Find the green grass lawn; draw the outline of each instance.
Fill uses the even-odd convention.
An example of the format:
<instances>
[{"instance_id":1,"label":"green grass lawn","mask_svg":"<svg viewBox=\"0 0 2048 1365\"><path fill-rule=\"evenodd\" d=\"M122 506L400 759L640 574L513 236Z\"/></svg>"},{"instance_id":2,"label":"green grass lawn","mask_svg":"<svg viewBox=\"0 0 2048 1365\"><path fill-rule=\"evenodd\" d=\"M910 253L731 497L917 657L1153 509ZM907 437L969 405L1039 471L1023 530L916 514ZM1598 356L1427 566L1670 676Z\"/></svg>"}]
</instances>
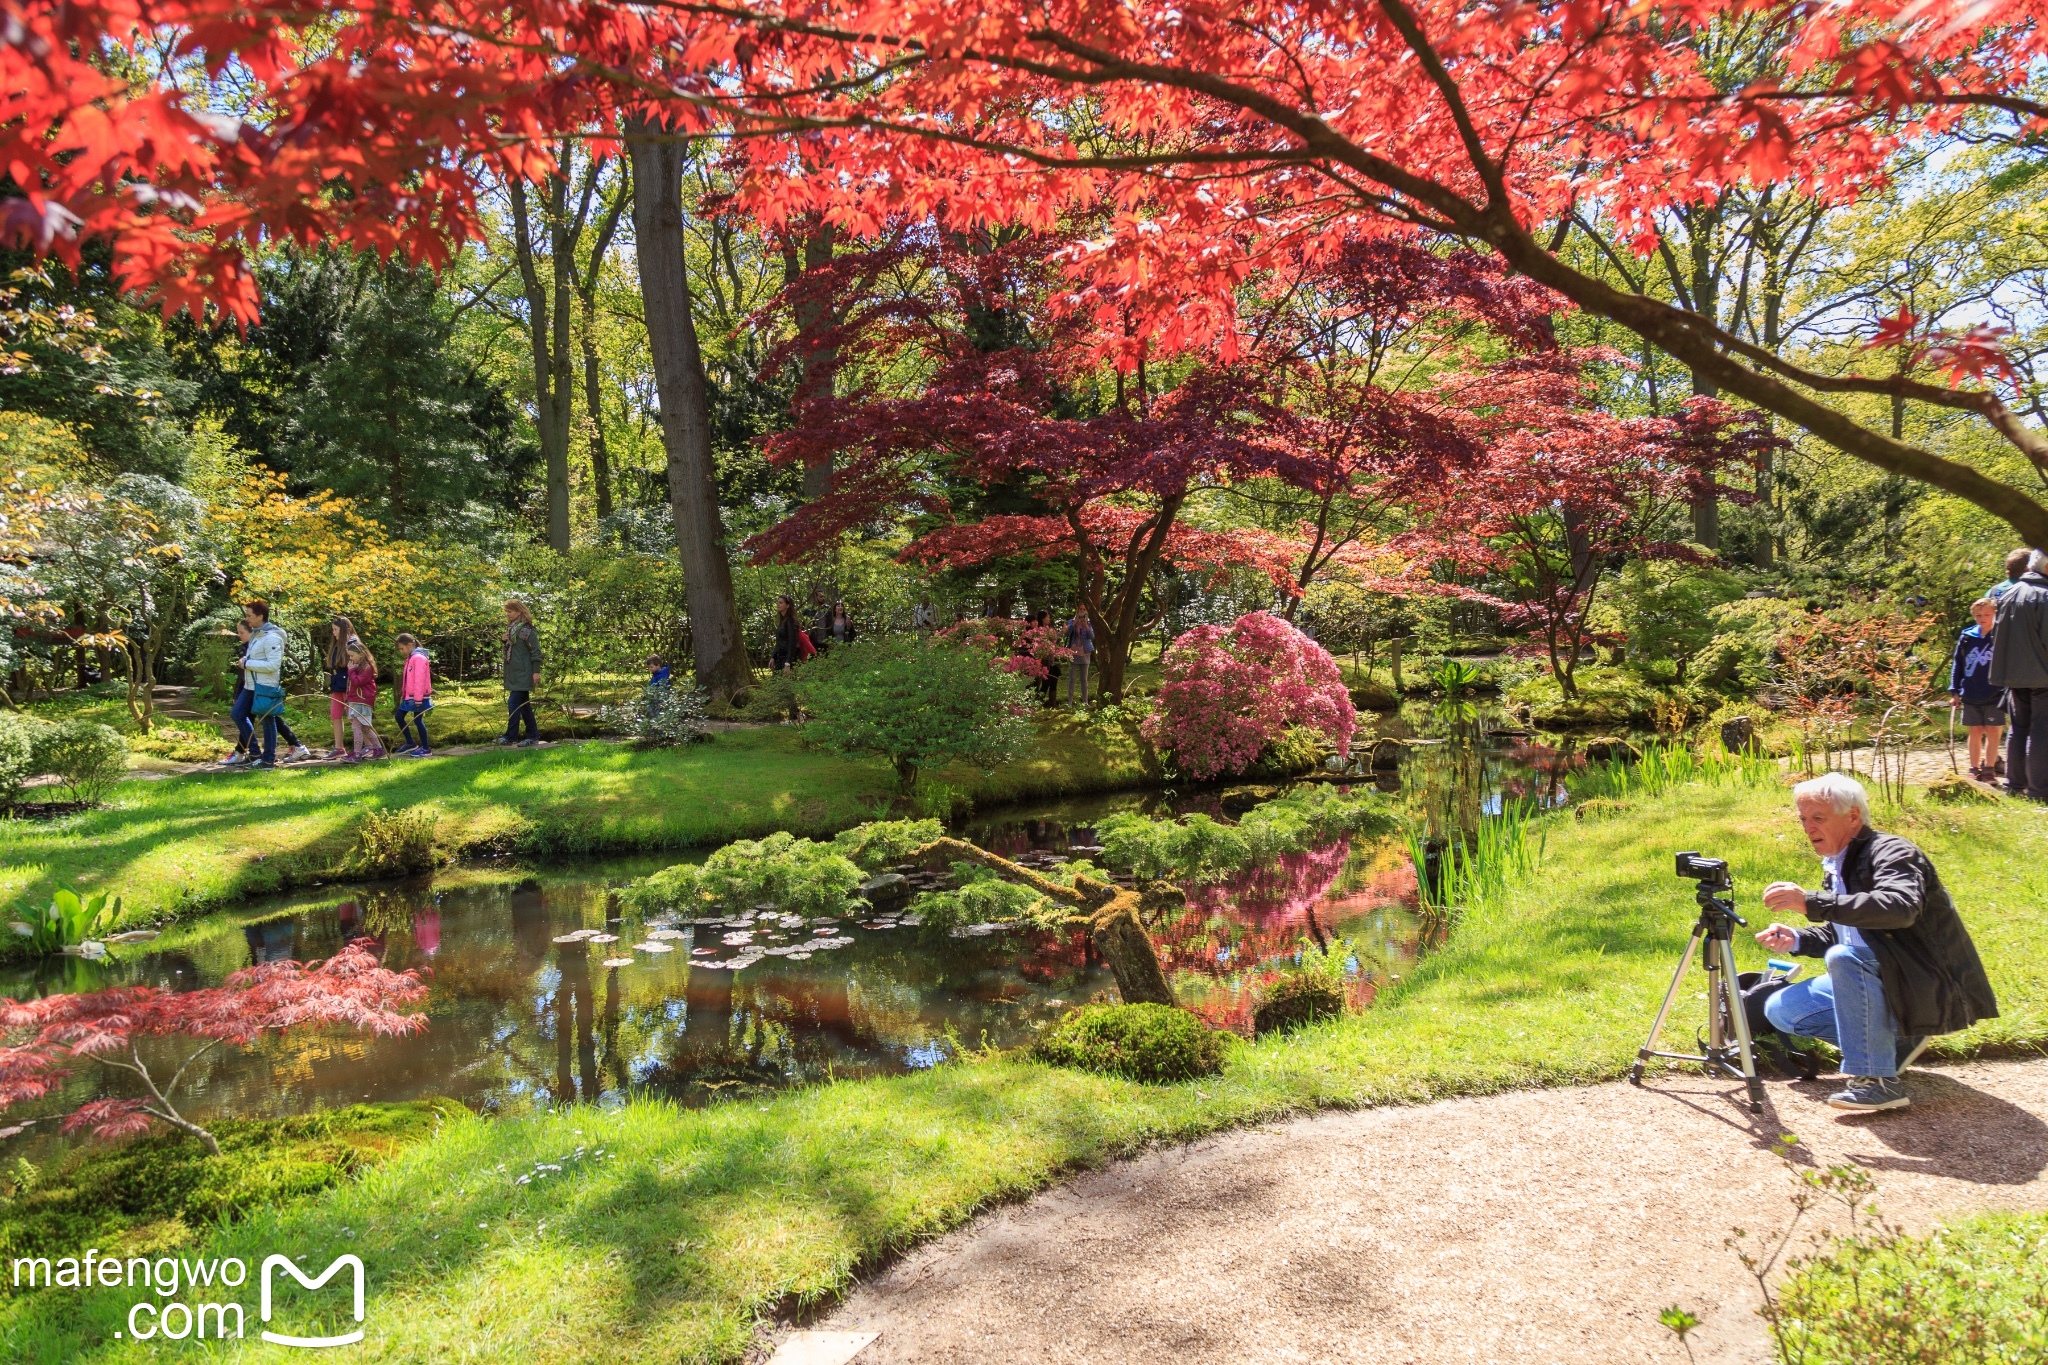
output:
<instances>
[{"instance_id":1,"label":"green grass lawn","mask_svg":"<svg viewBox=\"0 0 2048 1365\"><path fill-rule=\"evenodd\" d=\"M529 857L664 850L789 830L806 835L826 835L887 810L896 799L892 773L880 761L851 761L802 747L795 729L780 726L722 732L712 742L671 750L644 750L603 742L348 766L213 772L119 784L106 807L58 821L0 821L0 900L47 893L57 882L118 893L125 898L125 923L196 913L238 898L346 876L357 824L366 810L429 805L441 814L437 843L451 854L493 849ZM1154 778L1133 735L1047 716L1032 756L987 773L958 764L935 775L938 782L978 805L1139 785Z\"/></svg>"},{"instance_id":2,"label":"green grass lawn","mask_svg":"<svg viewBox=\"0 0 2048 1365\"><path fill-rule=\"evenodd\" d=\"M455 1118L436 1138L319 1197L268 1210L202 1239L207 1254L249 1258L285 1250L313 1269L347 1249L364 1258L371 1288L365 1353L383 1361L738 1361L760 1314L779 1304L827 1299L885 1256L1081 1168L1158 1143L1316 1107L1382 1104L1614 1078L1627 1070L1693 921L1691 886L1670 874L1679 848L1728 857L1746 903L1777 876L1813 880L1815 867L1780 790L1691 786L1585 823L1565 813L1544 818L1545 862L1498 905L1477 910L1372 1011L1286 1037L1233 1046L1222 1077L1152 1088L995 1056L898 1078L843 1083L686 1111L656 1100L515 1119ZM2041 1051L2048 1037L2048 827L2030 807L1925 809L1890 824L1922 842L1940 865L1983 952L2005 1016L1943 1043L1944 1056ZM150 1348L116 1337L132 1294L108 1290L13 1295L0 1303L0 1355L12 1361L143 1360ZM248 1342L221 1347L219 1358L250 1358L268 1349ZM562 1168L525 1186L514 1182L539 1161ZM1695 1019L1678 1017L1674 1036L1689 1036Z\"/></svg>"}]
</instances>

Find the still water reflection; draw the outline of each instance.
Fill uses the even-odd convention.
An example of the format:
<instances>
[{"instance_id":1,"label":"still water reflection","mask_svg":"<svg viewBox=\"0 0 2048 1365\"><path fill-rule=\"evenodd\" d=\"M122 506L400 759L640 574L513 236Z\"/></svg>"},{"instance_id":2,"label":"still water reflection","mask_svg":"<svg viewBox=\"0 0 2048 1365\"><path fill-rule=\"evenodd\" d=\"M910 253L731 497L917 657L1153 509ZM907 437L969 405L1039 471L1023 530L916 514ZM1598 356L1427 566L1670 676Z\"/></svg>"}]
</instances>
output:
<instances>
[{"instance_id":1,"label":"still water reflection","mask_svg":"<svg viewBox=\"0 0 2048 1365\"><path fill-rule=\"evenodd\" d=\"M1020 1045L1070 1007L1113 994L1113 981L1082 934L1011 932L971 938L849 915L834 924L756 925L755 944L808 952L806 959L764 955L740 971L711 969L691 959L731 960L719 926L677 925L667 953L624 952L657 926L621 918L607 889L650 866L598 865L569 878L448 886L426 880L184 927L100 970L77 962L0 975L0 996L126 983L191 990L258 961L323 958L354 937L373 939L386 966L419 969L430 981L427 1030L409 1038L369 1038L346 1032L266 1040L251 1049L208 1056L188 1083L186 1111L205 1116L288 1113L355 1102L448 1094L487 1111L575 1101L615 1104L631 1093L659 1093L690 1104L797 1083L902 1072L941 1064L963 1047ZM1411 869L1393 843L1338 843L1190 890L1189 909L1154 931L1181 995L1219 1026L1248 1029L1251 990L1305 940L1348 939L1361 1004L1418 949ZM1156 793L1067 803L971 823L962 831L996 852L1059 851L1091 841L1090 824L1116 808L1242 810L1243 803L1213 791L1186 802ZM70 1082L66 1100L92 1098L98 1082L88 1069ZM620 935L618 944L557 941L579 929ZM630 966L605 967L608 955L631 956Z\"/></svg>"}]
</instances>

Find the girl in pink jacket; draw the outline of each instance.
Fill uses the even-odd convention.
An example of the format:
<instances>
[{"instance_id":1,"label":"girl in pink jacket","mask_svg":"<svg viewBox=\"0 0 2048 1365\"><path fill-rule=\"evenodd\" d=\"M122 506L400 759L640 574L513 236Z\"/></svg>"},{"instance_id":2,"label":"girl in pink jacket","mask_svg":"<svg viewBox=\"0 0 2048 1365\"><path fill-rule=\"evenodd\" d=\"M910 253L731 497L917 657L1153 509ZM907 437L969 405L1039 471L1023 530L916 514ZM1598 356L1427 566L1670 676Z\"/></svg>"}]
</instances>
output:
<instances>
[{"instance_id":1,"label":"girl in pink jacket","mask_svg":"<svg viewBox=\"0 0 2048 1365\"><path fill-rule=\"evenodd\" d=\"M405 655L397 693L396 714L402 754L413 757L430 757L431 751L424 715L432 708L431 660L428 654L411 634L400 634L395 641Z\"/></svg>"}]
</instances>

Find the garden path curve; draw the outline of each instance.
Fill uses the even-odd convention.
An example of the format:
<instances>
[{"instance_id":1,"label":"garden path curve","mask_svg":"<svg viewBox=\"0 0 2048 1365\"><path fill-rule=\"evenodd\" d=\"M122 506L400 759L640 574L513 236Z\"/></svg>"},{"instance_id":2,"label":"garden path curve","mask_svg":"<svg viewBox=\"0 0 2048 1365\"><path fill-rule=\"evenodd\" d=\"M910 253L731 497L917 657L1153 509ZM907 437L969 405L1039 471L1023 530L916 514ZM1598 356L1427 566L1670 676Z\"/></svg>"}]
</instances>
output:
<instances>
[{"instance_id":1,"label":"garden path curve","mask_svg":"<svg viewBox=\"0 0 2048 1365\"><path fill-rule=\"evenodd\" d=\"M1918 1231L1946 1216L1989 1208L2048 1209L2048 1060L1946 1066L1907 1073L1913 1108L1885 1116L1843 1117L1822 1104L1831 1084L1770 1084L1767 1112L1751 1117L1735 1089L1697 1076L1669 1077L1645 1090L1614 1083L1325 1115L1242 1130L1124 1162L987 1216L893 1264L812 1328L879 1333L852 1365L1018 1362L1155 1365L1183 1362L1682 1362L1686 1356L1656 1315L1676 1303L1702 1318L1693 1346L1700 1362L1760 1362L1768 1357L1753 1285L1723 1242L1733 1227L1773 1231L1788 1219L1792 1176L1770 1147L1782 1132L1802 1138L1801 1158L1824 1165L1853 1160L1873 1171L1885 1214Z\"/></svg>"}]
</instances>

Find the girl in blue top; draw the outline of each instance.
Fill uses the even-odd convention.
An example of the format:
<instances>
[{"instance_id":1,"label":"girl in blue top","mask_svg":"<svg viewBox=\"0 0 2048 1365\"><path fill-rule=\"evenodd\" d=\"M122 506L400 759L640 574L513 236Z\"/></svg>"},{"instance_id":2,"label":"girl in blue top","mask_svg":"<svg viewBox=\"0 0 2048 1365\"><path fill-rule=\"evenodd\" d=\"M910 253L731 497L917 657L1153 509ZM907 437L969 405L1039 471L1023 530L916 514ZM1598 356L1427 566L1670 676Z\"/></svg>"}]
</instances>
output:
<instances>
[{"instance_id":1,"label":"girl in blue top","mask_svg":"<svg viewBox=\"0 0 2048 1365\"><path fill-rule=\"evenodd\" d=\"M1968 751L1971 777L1988 783L1995 779L2006 715L2004 690L1992 686L1989 679L1997 601L1987 595L1972 604L1971 613L1975 623L1961 631L1952 656L1950 685L1952 711L1960 711L1962 721L1968 728Z\"/></svg>"}]
</instances>

